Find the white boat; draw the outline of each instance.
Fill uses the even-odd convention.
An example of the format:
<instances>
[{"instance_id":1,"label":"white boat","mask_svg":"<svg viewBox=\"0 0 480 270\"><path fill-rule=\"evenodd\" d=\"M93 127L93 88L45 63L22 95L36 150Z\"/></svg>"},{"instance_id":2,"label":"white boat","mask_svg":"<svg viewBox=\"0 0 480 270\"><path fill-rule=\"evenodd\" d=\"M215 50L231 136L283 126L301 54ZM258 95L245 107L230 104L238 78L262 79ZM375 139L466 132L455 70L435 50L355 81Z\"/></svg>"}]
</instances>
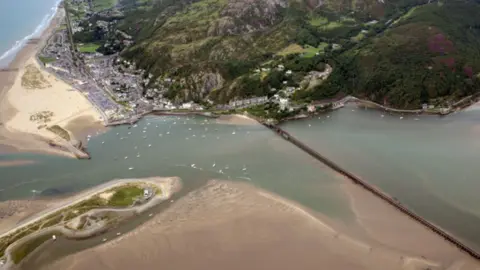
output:
<instances>
[{"instance_id":1,"label":"white boat","mask_svg":"<svg viewBox=\"0 0 480 270\"><path fill-rule=\"evenodd\" d=\"M219 170L219 173L223 174L225 173L221 170Z\"/></svg>"},{"instance_id":2,"label":"white boat","mask_svg":"<svg viewBox=\"0 0 480 270\"><path fill-rule=\"evenodd\" d=\"M151 147L153 145L149 144L148 147Z\"/></svg>"},{"instance_id":3,"label":"white boat","mask_svg":"<svg viewBox=\"0 0 480 270\"><path fill-rule=\"evenodd\" d=\"M127 168L130 170L131 170L135 169L132 167Z\"/></svg>"},{"instance_id":4,"label":"white boat","mask_svg":"<svg viewBox=\"0 0 480 270\"><path fill-rule=\"evenodd\" d=\"M311 127L311 124L308 124L309 127Z\"/></svg>"},{"instance_id":5,"label":"white boat","mask_svg":"<svg viewBox=\"0 0 480 270\"><path fill-rule=\"evenodd\" d=\"M103 144L106 142L102 141L102 145Z\"/></svg>"},{"instance_id":6,"label":"white boat","mask_svg":"<svg viewBox=\"0 0 480 270\"><path fill-rule=\"evenodd\" d=\"M384 116L385 115L381 115L382 119Z\"/></svg>"},{"instance_id":7,"label":"white boat","mask_svg":"<svg viewBox=\"0 0 480 270\"><path fill-rule=\"evenodd\" d=\"M213 163L212 167L215 167L216 165L216 163Z\"/></svg>"},{"instance_id":8,"label":"white boat","mask_svg":"<svg viewBox=\"0 0 480 270\"><path fill-rule=\"evenodd\" d=\"M128 156L125 156L124 159L128 159Z\"/></svg>"},{"instance_id":9,"label":"white boat","mask_svg":"<svg viewBox=\"0 0 480 270\"><path fill-rule=\"evenodd\" d=\"M163 136L161 135L163 134L159 134L159 137Z\"/></svg>"},{"instance_id":10,"label":"white boat","mask_svg":"<svg viewBox=\"0 0 480 270\"><path fill-rule=\"evenodd\" d=\"M149 217L153 216L152 212L151 214L150 212Z\"/></svg>"},{"instance_id":11,"label":"white boat","mask_svg":"<svg viewBox=\"0 0 480 270\"><path fill-rule=\"evenodd\" d=\"M136 124L134 125L133 126L133 127L137 127L137 124Z\"/></svg>"},{"instance_id":12,"label":"white boat","mask_svg":"<svg viewBox=\"0 0 480 270\"><path fill-rule=\"evenodd\" d=\"M52 235L52 238L55 242L56 238L56 235Z\"/></svg>"},{"instance_id":13,"label":"white boat","mask_svg":"<svg viewBox=\"0 0 480 270\"><path fill-rule=\"evenodd\" d=\"M191 167L194 168L195 168L195 164L191 164Z\"/></svg>"},{"instance_id":14,"label":"white boat","mask_svg":"<svg viewBox=\"0 0 480 270\"><path fill-rule=\"evenodd\" d=\"M242 171L246 171L247 169L245 166L242 170Z\"/></svg>"},{"instance_id":15,"label":"white boat","mask_svg":"<svg viewBox=\"0 0 480 270\"><path fill-rule=\"evenodd\" d=\"M166 133L167 135L171 133L169 132Z\"/></svg>"},{"instance_id":16,"label":"white boat","mask_svg":"<svg viewBox=\"0 0 480 270\"><path fill-rule=\"evenodd\" d=\"M402 117L398 118L401 120L404 118Z\"/></svg>"},{"instance_id":17,"label":"white boat","mask_svg":"<svg viewBox=\"0 0 480 270\"><path fill-rule=\"evenodd\" d=\"M103 238L102 241L104 242L108 239L105 238Z\"/></svg>"},{"instance_id":18,"label":"white boat","mask_svg":"<svg viewBox=\"0 0 480 270\"><path fill-rule=\"evenodd\" d=\"M192 130L190 127L188 130Z\"/></svg>"},{"instance_id":19,"label":"white boat","mask_svg":"<svg viewBox=\"0 0 480 270\"><path fill-rule=\"evenodd\" d=\"M121 235L120 231L119 233L118 231L116 235L118 236Z\"/></svg>"},{"instance_id":20,"label":"white boat","mask_svg":"<svg viewBox=\"0 0 480 270\"><path fill-rule=\"evenodd\" d=\"M232 135L235 135L236 134L234 130L232 133Z\"/></svg>"},{"instance_id":21,"label":"white boat","mask_svg":"<svg viewBox=\"0 0 480 270\"><path fill-rule=\"evenodd\" d=\"M140 154L138 154L137 157L138 159L140 156Z\"/></svg>"}]
</instances>

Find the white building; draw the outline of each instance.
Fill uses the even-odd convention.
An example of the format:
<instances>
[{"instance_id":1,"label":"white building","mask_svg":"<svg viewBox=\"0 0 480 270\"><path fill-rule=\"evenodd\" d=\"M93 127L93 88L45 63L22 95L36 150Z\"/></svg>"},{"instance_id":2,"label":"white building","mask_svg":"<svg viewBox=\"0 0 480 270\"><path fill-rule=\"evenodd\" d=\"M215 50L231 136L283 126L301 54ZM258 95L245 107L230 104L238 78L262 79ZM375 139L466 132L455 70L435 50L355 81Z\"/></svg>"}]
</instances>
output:
<instances>
[{"instance_id":1,"label":"white building","mask_svg":"<svg viewBox=\"0 0 480 270\"><path fill-rule=\"evenodd\" d=\"M284 110L288 108L289 106L289 99L285 98L280 98L279 101L279 105L281 110Z\"/></svg>"}]
</instances>

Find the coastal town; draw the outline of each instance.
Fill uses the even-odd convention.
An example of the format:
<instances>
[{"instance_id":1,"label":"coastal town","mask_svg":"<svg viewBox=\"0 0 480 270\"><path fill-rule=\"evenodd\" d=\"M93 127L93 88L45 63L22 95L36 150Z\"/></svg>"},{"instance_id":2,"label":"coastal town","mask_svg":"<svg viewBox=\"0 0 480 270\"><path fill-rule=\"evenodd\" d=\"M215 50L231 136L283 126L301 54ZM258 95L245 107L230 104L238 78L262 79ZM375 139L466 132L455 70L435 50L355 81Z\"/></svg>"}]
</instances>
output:
<instances>
[{"instance_id":1,"label":"coastal town","mask_svg":"<svg viewBox=\"0 0 480 270\"><path fill-rule=\"evenodd\" d=\"M86 50L82 49L83 44L74 41L74 33L85 30L82 26L93 16L100 12L104 16L117 16L115 7L110 10L95 12L88 0L75 0L70 2L65 2L67 14L65 24L50 37L45 46L38 55L38 59L49 73L53 74L79 91L92 103L101 115L105 125L133 122L143 115L156 111L202 111L219 112L246 111L250 108L271 104L268 108L273 108L278 112L286 112L289 116L300 112L301 107L305 109L307 104L292 102L291 97L300 87L287 86L287 81L283 82L284 87L280 89L272 88L269 96L254 97L232 100L226 104L215 104L209 100L201 104L192 101L180 102L167 99L164 95L176 81L170 78L158 79L136 67L135 63L121 58L118 49L106 55L94 50ZM111 30L110 23L104 21L97 21L95 26L89 25L106 35L117 37L109 44L113 47L125 48L133 43L132 38L118 29L113 29L114 33L107 33ZM309 83L320 80L325 80L333 70L327 65L323 72L311 72L307 78ZM272 69L283 73L287 76L292 76L292 72L280 64ZM270 72L271 68L259 68L252 71L257 74ZM70 9L84 15L84 17L72 16ZM306 112L310 113L316 111L312 104ZM114 46L119 44L123 46Z\"/></svg>"}]
</instances>

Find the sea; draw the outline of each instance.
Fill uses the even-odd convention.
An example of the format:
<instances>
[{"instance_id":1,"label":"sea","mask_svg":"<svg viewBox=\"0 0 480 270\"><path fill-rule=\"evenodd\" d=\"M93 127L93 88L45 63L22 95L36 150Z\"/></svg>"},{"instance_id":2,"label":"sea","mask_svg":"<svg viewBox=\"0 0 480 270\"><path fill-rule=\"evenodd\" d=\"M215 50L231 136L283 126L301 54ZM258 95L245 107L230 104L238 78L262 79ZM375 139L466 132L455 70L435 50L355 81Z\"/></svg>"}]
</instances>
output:
<instances>
[{"instance_id":1,"label":"sea","mask_svg":"<svg viewBox=\"0 0 480 270\"><path fill-rule=\"evenodd\" d=\"M57 11L57 7L62 0L1 0L0 3L0 62L0 69L8 65L29 39L34 38L38 38L42 32L46 29Z\"/></svg>"}]
</instances>

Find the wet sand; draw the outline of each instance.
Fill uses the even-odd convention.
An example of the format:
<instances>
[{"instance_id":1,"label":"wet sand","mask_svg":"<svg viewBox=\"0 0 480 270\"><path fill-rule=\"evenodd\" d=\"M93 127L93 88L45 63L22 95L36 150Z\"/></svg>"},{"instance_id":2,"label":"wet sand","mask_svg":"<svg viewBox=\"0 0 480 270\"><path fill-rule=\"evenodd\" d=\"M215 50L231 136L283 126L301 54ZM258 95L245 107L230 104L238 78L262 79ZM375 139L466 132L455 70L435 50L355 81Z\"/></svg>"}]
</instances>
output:
<instances>
[{"instance_id":1,"label":"wet sand","mask_svg":"<svg viewBox=\"0 0 480 270\"><path fill-rule=\"evenodd\" d=\"M342 224L318 213L314 213L276 195L255 188L247 184L218 181L213 181L206 186L187 195L174 203L167 209L133 231L107 243L63 258L39 269L156 269L160 266L170 269L347 269L392 269L448 269L477 269L478 263L432 233L389 206L370 198L360 190L348 189L360 221L354 224ZM47 249L40 257L49 256ZM366 201L357 203L357 199ZM361 237L352 237L355 233Z\"/></svg>"},{"instance_id":2,"label":"wet sand","mask_svg":"<svg viewBox=\"0 0 480 270\"><path fill-rule=\"evenodd\" d=\"M9 160L7 161L0 161L0 167L18 166L28 165L33 164L36 162L32 160Z\"/></svg>"},{"instance_id":3,"label":"wet sand","mask_svg":"<svg viewBox=\"0 0 480 270\"><path fill-rule=\"evenodd\" d=\"M217 118L217 123L222 124L242 125L258 125L259 123L255 120L248 117L244 115L238 114L235 114L231 115L222 115Z\"/></svg>"},{"instance_id":4,"label":"wet sand","mask_svg":"<svg viewBox=\"0 0 480 270\"><path fill-rule=\"evenodd\" d=\"M35 58L35 54L42 48L47 39L62 21L64 16L64 10L60 8L47 29L42 33L40 42L36 44L27 44L16 56L8 67L9 70L0 72L0 146L0 153L12 153L12 147L16 151L25 151L55 154L73 157L71 153L50 146L48 141L53 140L61 144L56 135L44 128L38 128L41 124L30 121L30 116L42 111L52 111L54 115L48 125L57 125L64 127L78 118L91 116L92 122L86 123L81 121L82 127L78 124L74 124L76 132L96 122L100 117L88 100L79 93L71 90L70 86L41 69ZM25 73L27 64L38 69L45 80L45 88L30 89L22 83L22 77ZM75 133L71 132L74 138Z\"/></svg>"}]
</instances>

